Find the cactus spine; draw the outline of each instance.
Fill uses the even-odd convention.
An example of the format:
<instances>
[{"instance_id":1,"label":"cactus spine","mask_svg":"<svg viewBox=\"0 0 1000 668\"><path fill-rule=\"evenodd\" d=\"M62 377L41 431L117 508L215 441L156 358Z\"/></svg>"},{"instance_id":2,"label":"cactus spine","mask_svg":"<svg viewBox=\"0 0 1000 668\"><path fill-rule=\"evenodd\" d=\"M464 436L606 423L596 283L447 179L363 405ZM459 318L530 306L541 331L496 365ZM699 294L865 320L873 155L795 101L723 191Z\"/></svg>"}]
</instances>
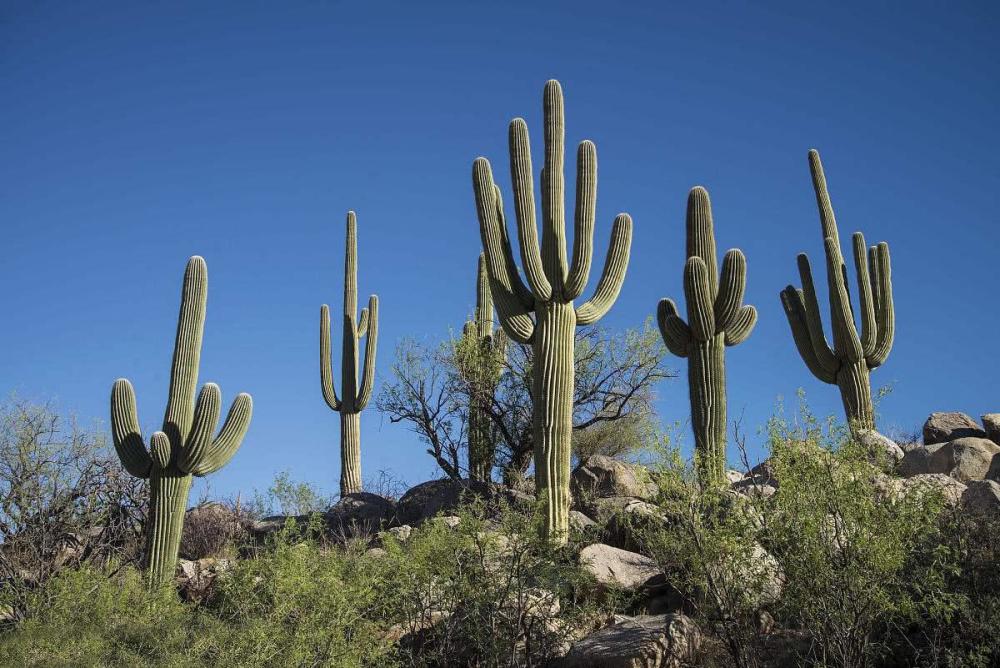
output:
<instances>
[{"instance_id":1,"label":"cactus spine","mask_svg":"<svg viewBox=\"0 0 1000 668\"><path fill-rule=\"evenodd\" d=\"M545 511L543 527L546 536L556 542L565 542L568 532L569 490L574 383L574 327L594 323L608 311L618 296L628 264L633 222L626 213L616 217L604 269L593 298L576 307L573 302L586 287L592 261L597 171L596 147L585 139L578 147L575 218L572 264L567 266L564 205L564 128L563 95L558 81L550 80L544 88L544 168L541 173L542 211L542 240L538 246L533 177L527 126L523 119L515 118L509 126L509 152L521 259L527 281L527 288L518 273L506 228L499 189L494 182L489 161L481 157L473 163L473 183L483 246L486 254L491 289L503 329L516 342L533 345L533 435L537 494Z\"/></svg>"},{"instance_id":2,"label":"cactus spine","mask_svg":"<svg viewBox=\"0 0 1000 668\"><path fill-rule=\"evenodd\" d=\"M885 241L868 248L862 232L855 232L852 239L861 314L861 332L856 326L847 283L847 271L841 251L838 231L819 154L816 150L809 150L809 163L820 216L826 260L833 338L832 349L826 338L808 258L803 252L797 257L802 289L789 285L780 295L798 351L809 369L822 381L839 386L846 415L852 430L874 429L874 418L870 382L870 371L884 363L891 349L894 337L894 316L889 248Z\"/></svg>"},{"instance_id":3,"label":"cactus spine","mask_svg":"<svg viewBox=\"0 0 1000 668\"><path fill-rule=\"evenodd\" d=\"M686 216L686 262L684 270L684 288L688 318L687 323L682 319L673 300L664 298L658 304L658 322L662 337L669 350L677 356L688 358L689 393L699 477L702 485L717 485L724 481L726 462L727 407L725 365L725 347L739 344L748 337L756 324L757 312L752 305L742 305L746 284L746 260L740 249L730 249L724 256L720 278L716 273L716 248L709 194L703 187L695 187L689 193Z\"/></svg>"},{"instance_id":4,"label":"cactus spine","mask_svg":"<svg viewBox=\"0 0 1000 668\"><path fill-rule=\"evenodd\" d=\"M500 362L505 354L507 341L502 329L494 330L493 304L485 255L480 253L477 270L477 294L476 307L473 320L467 322L463 331L465 348L462 357L462 373L469 388L468 439L469 444L468 463L470 480L490 481L495 459L495 447L488 410L493 399L500 376Z\"/></svg>"},{"instance_id":5,"label":"cactus spine","mask_svg":"<svg viewBox=\"0 0 1000 668\"><path fill-rule=\"evenodd\" d=\"M152 434L148 452L140 430L133 387L127 379L121 378L114 383L111 395L111 423L114 446L125 469L134 476L150 479L151 499L146 560L150 584L157 587L170 581L174 574L192 476L204 476L224 466L238 450L251 420L252 400L249 394L241 393L234 400L220 432L215 435L221 407L220 387L212 383L204 384L195 401L207 297L207 268L203 258L194 256L188 262L184 277L180 312L171 371L169 397L162 430Z\"/></svg>"},{"instance_id":6,"label":"cactus spine","mask_svg":"<svg viewBox=\"0 0 1000 668\"><path fill-rule=\"evenodd\" d=\"M341 415L341 468L340 491L342 497L362 490L360 452L360 412L368 405L373 389L378 330L378 296L369 296L369 304L357 318L357 280L356 215L352 210L347 213L347 231L345 265L342 359L342 396L338 397L334 386L331 356L331 339L329 306L321 305L320 340L320 364L322 393L327 404ZM367 335L363 373L359 386L359 343Z\"/></svg>"}]
</instances>

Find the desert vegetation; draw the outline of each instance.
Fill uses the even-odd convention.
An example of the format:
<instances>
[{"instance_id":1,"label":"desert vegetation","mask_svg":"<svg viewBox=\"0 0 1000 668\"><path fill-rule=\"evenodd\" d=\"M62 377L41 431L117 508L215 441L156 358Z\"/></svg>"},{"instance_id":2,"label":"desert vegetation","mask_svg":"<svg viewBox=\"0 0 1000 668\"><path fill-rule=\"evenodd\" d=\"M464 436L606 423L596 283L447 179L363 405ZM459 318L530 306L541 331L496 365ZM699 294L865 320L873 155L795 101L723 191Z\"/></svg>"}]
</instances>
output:
<instances>
[{"instance_id":1,"label":"desert vegetation","mask_svg":"<svg viewBox=\"0 0 1000 668\"><path fill-rule=\"evenodd\" d=\"M738 247L718 258L709 192L695 186L687 198L685 254L675 264L683 276L686 317L666 298L621 332L598 325L622 292L632 249L632 219L623 212L614 219L600 277L589 298L579 303L590 278L596 222L597 150L589 139L577 145L572 251L567 250L564 91L554 79L544 85L539 207L527 123L516 117L507 129L517 253L490 161L480 157L472 162L472 187L483 252L467 259L475 310L443 325L438 346L400 340L390 372L376 392L379 302L374 294L358 313L357 216L347 213L340 384L335 387L329 306L320 307L320 392L340 421L340 494L330 495L282 475L239 498L189 501L192 478L214 473L238 454L254 408L249 394L238 394L220 430L221 390L210 382L197 391L208 290L206 262L194 255L185 270L163 427L143 441L131 382L117 379L111 392L110 445L101 428L83 428L50 407L12 398L0 410L0 665L35 666L783 666L991 666L1000 664L1000 561L1000 416L935 413L926 420L919 442L880 434L871 372L887 361L896 333L888 245L851 237L858 294L853 302L827 181L817 151L808 152L826 259L833 341L828 341L807 256L797 258L802 285L779 292L796 348L808 372L840 389L844 419L814 417L803 400L788 414L780 404L763 431L764 457L751 461L742 424L727 413L726 347L752 343L758 310L744 301L750 263ZM440 470L440 477L404 489L389 479L365 483L359 413L370 406L411 429ZM653 408L656 386L678 375L668 368L669 353L686 360L694 454L683 458L677 428L664 426Z\"/></svg>"}]
</instances>

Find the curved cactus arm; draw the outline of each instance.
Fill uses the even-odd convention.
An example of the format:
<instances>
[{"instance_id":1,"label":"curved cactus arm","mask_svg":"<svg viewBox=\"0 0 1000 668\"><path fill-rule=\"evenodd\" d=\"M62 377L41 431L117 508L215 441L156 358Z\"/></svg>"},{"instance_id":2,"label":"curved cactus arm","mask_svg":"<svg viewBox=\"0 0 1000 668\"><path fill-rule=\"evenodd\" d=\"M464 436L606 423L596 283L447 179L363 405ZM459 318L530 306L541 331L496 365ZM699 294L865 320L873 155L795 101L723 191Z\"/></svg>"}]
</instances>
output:
<instances>
[{"instance_id":1,"label":"curved cactus arm","mask_svg":"<svg viewBox=\"0 0 1000 668\"><path fill-rule=\"evenodd\" d=\"M808 320L804 295L802 290L798 290L792 286L788 286L780 294L783 308L787 317L796 347L806 365L819 380L831 384L836 382L836 370L829 370L820 362L813 343L813 337L807 324Z\"/></svg>"},{"instance_id":2,"label":"curved cactus arm","mask_svg":"<svg viewBox=\"0 0 1000 668\"><path fill-rule=\"evenodd\" d=\"M573 255L571 267L563 291L565 300L570 301L579 297L585 288L589 277L593 253L593 238L596 210L597 165L596 148L592 141L585 140L578 146L577 163L576 192Z\"/></svg>"},{"instance_id":3,"label":"curved cactus arm","mask_svg":"<svg viewBox=\"0 0 1000 668\"><path fill-rule=\"evenodd\" d=\"M562 296L568 270L565 235L564 164L564 149L565 133L563 93L559 82L553 79L546 83L543 95L543 109L545 160L541 178L543 210L541 255L544 269L555 295Z\"/></svg>"},{"instance_id":4,"label":"curved cactus arm","mask_svg":"<svg viewBox=\"0 0 1000 668\"><path fill-rule=\"evenodd\" d=\"M188 261L184 274L181 303L171 371L169 393L163 428L177 448L182 445L191 427L195 394L197 384L207 299L207 265L201 256L193 256Z\"/></svg>"},{"instance_id":5,"label":"curved cactus arm","mask_svg":"<svg viewBox=\"0 0 1000 668\"><path fill-rule=\"evenodd\" d=\"M221 393L219 387L213 383L206 383L199 394L195 408L192 429L178 458L178 466L182 471L190 472L202 458L212 442L221 412Z\"/></svg>"},{"instance_id":6,"label":"curved cactus arm","mask_svg":"<svg viewBox=\"0 0 1000 668\"><path fill-rule=\"evenodd\" d=\"M667 348L675 355L682 358L687 356L689 346L691 342L691 330L679 315L676 305L672 299L664 298L659 301L657 311L657 319L661 335Z\"/></svg>"},{"instance_id":7,"label":"curved cactus arm","mask_svg":"<svg viewBox=\"0 0 1000 668\"><path fill-rule=\"evenodd\" d=\"M336 393L333 377L334 372L332 367L330 319L329 307L324 303L321 307L320 338L320 358L321 386L324 399L330 408L335 411L339 411L342 404Z\"/></svg>"},{"instance_id":8,"label":"curved cactus arm","mask_svg":"<svg viewBox=\"0 0 1000 668\"><path fill-rule=\"evenodd\" d=\"M750 305L744 305L737 311L736 315L724 331L724 342L726 346L733 346L743 342L751 334L759 316L754 306Z\"/></svg>"},{"instance_id":9,"label":"curved cactus arm","mask_svg":"<svg viewBox=\"0 0 1000 668\"><path fill-rule=\"evenodd\" d=\"M745 256L739 249L730 249L724 256L717 295L714 306L716 333L728 331L740 309L744 297L746 285L746 272L747 268Z\"/></svg>"},{"instance_id":10,"label":"curved cactus arm","mask_svg":"<svg viewBox=\"0 0 1000 668\"><path fill-rule=\"evenodd\" d=\"M122 378L115 381L111 395L111 425L114 446L123 466L132 476L148 479L152 461L143 441L137 415L136 402L132 385L127 379Z\"/></svg>"},{"instance_id":11,"label":"curved cactus arm","mask_svg":"<svg viewBox=\"0 0 1000 668\"><path fill-rule=\"evenodd\" d=\"M364 366L361 383L355 403L356 410L363 410L367 405L373 392L378 338L378 308L379 304L377 295L370 295L368 309L369 315L368 335L365 346Z\"/></svg>"},{"instance_id":12,"label":"curved cactus arm","mask_svg":"<svg viewBox=\"0 0 1000 668\"><path fill-rule=\"evenodd\" d=\"M824 242L828 274L828 283L834 334L834 350L842 359L852 362L857 362L864 358L860 338L857 331L843 270L843 259L838 241L827 236Z\"/></svg>"},{"instance_id":13,"label":"curved cactus arm","mask_svg":"<svg viewBox=\"0 0 1000 668\"><path fill-rule=\"evenodd\" d=\"M501 247L505 250L504 255L508 276L510 276L512 293L526 311L533 311L535 304L535 297L528 287L524 285L520 272L515 262L505 217L502 193L499 187L494 182L493 186L497 219L501 236ZM487 259L487 273L489 264Z\"/></svg>"},{"instance_id":14,"label":"curved cactus arm","mask_svg":"<svg viewBox=\"0 0 1000 668\"><path fill-rule=\"evenodd\" d=\"M684 287L688 318L688 324L694 339L700 341L709 341L716 333L714 314L714 302L707 268L701 257L692 256L687 259L684 270Z\"/></svg>"},{"instance_id":15,"label":"curved cactus arm","mask_svg":"<svg viewBox=\"0 0 1000 668\"><path fill-rule=\"evenodd\" d=\"M509 125L509 141L510 163L516 217L521 257L526 279L536 299L545 301L551 297L552 288L546 276L539 244L537 229L531 156L527 125L523 119L517 117Z\"/></svg>"},{"instance_id":16,"label":"curved cactus arm","mask_svg":"<svg viewBox=\"0 0 1000 668\"><path fill-rule=\"evenodd\" d=\"M873 352L877 339L877 322L875 318L872 283L868 268L867 247L862 232L856 232L852 237L853 254L857 277L862 328L860 338L863 354L867 357Z\"/></svg>"},{"instance_id":17,"label":"curved cactus arm","mask_svg":"<svg viewBox=\"0 0 1000 668\"><path fill-rule=\"evenodd\" d=\"M686 213L686 258L697 257L701 259L706 267L710 297L713 301L717 295L718 287L716 249L711 203L707 190L701 186L696 186L689 191Z\"/></svg>"},{"instance_id":18,"label":"curved cactus arm","mask_svg":"<svg viewBox=\"0 0 1000 668\"><path fill-rule=\"evenodd\" d=\"M801 299L804 320L813 351L813 358L822 366L826 373L836 374L840 367L841 363L831 348L827 340L823 329L821 312L819 306L808 258L806 254L802 253L797 256L798 267L802 286Z\"/></svg>"},{"instance_id":19,"label":"curved cactus arm","mask_svg":"<svg viewBox=\"0 0 1000 668\"><path fill-rule=\"evenodd\" d=\"M622 213L616 217L613 225L610 244L602 274L594 294L589 300L575 309L578 325L587 325L596 322L612 307L620 292L628 265L632 235L632 220L628 214Z\"/></svg>"},{"instance_id":20,"label":"curved cactus arm","mask_svg":"<svg viewBox=\"0 0 1000 668\"><path fill-rule=\"evenodd\" d=\"M367 335L369 326L369 316L370 318L368 307L362 309L359 315L359 319L357 331L357 335L359 339L363 338Z\"/></svg>"},{"instance_id":21,"label":"curved cactus arm","mask_svg":"<svg viewBox=\"0 0 1000 668\"><path fill-rule=\"evenodd\" d=\"M490 164L485 158L477 158L473 167L473 183L482 241L486 254L490 278L490 286L501 324L513 340L523 343L531 343L535 325L525 305L513 286L521 281L513 261L510 243L502 229L496 198L496 189L493 182Z\"/></svg>"},{"instance_id":22,"label":"curved cactus arm","mask_svg":"<svg viewBox=\"0 0 1000 668\"><path fill-rule=\"evenodd\" d=\"M150 455L153 465L161 469L166 469L170 466L172 451L170 440L166 433L158 431L153 433L150 439Z\"/></svg>"},{"instance_id":23,"label":"curved cactus arm","mask_svg":"<svg viewBox=\"0 0 1000 668\"><path fill-rule=\"evenodd\" d=\"M252 417L253 407L252 396L246 393L240 393L233 401L222 428L218 435L189 472L196 476L204 476L216 471L229 462L241 445L250 423Z\"/></svg>"},{"instance_id":24,"label":"curved cactus arm","mask_svg":"<svg viewBox=\"0 0 1000 668\"><path fill-rule=\"evenodd\" d=\"M895 324L891 278L891 265L888 245L883 241L869 250L869 259L875 296L875 308L878 333L875 346L872 354L865 357L869 368L876 368L886 361L893 345Z\"/></svg>"}]
</instances>

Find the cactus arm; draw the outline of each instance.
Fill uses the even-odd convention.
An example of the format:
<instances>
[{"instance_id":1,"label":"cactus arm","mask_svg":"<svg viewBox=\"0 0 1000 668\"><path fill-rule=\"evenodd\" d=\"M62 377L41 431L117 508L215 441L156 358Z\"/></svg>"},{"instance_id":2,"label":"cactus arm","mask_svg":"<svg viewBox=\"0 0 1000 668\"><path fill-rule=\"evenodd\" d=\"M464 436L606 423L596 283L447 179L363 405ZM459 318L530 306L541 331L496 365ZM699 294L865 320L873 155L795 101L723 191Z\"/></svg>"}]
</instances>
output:
<instances>
[{"instance_id":1,"label":"cactus arm","mask_svg":"<svg viewBox=\"0 0 1000 668\"><path fill-rule=\"evenodd\" d=\"M578 146L577 165L575 214L574 225L574 243L572 264L564 288L564 299L570 301L579 297L585 288L589 277L593 253L593 237L596 209L597 161L595 144L586 139Z\"/></svg>"},{"instance_id":2,"label":"cactus arm","mask_svg":"<svg viewBox=\"0 0 1000 668\"><path fill-rule=\"evenodd\" d=\"M221 412L221 393L219 387L213 383L207 383L200 392L195 406L194 417L192 428L187 440L178 457L178 467L185 472L191 472L202 458L212 442Z\"/></svg>"},{"instance_id":3,"label":"cactus arm","mask_svg":"<svg viewBox=\"0 0 1000 668\"><path fill-rule=\"evenodd\" d=\"M825 374L829 373L836 374L841 364L828 343L823 328L822 319L808 258L806 254L802 253L797 256L798 267L802 284L802 313L816 361L823 367Z\"/></svg>"},{"instance_id":4,"label":"cactus arm","mask_svg":"<svg viewBox=\"0 0 1000 668\"><path fill-rule=\"evenodd\" d=\"M364 366L361 383L355 405L357 411L363 410L367 405L373 392L378 338L378 295L370 295L369 304L367 310L370 314L367 340L365 346Z\"/></svg>"},{"instance_id":5,"label":"cactus arm","mask_svg":"<svg viewBox=\"0 0 1000 668\"><path fill-rule=\"evenodd\" d=\"M869 368L876 368L885 362L891 350L894 338L895 323L891 279L891 265L888 245L884 241L870 249L869 254L870 262L873 269L873 276L872 281L875 287L875 300L878 331L876 343L873 353L865 358Z\"/></svg>"},{"instance_id":6,"label":"cactus arm","mask_svg":"<svg viewBox=\"0 0 1000 668\"><path fill-rule=\"evenodd\" d=\"M565 234L564 167L564 152L565 132L563 92L557 80L549 80L544 87L543 105L545 161L542 176L543 218L541 256L546 275L552 287L552 293L565 299L563 291L568 271Z\"/></svg>"},{"instance_id":7,"label":"cactus arm","mask_svg":"<svg viewBox=\"0 0 1000 668\"><path fill-rule=\"evenodd\" d=\"M823 239L830 237L835 240L839 251L839 234L830 198L823 168L818 151L810 148L808 155L811 177L820 215Z\"/></svg>"},{"instance_id":8,"label":"cactus arm","mask_svg":"<svg viewBox=\"0 0 1000 668\"><path fill-rule=\"evenodd\" d=\"M510 162L516 216L522 263L528 284L536 299L544 301L551 297L552 287L546 277L537 234L531 154L527 126L523 119L516 118L509 125L509 140Z\"/></svg>"},{"instance_id":9,"label":"cactus arm","mask_svg":"<svg viewBox=\"0 0 1000 668\"><path fill-rule=\"evenodd\" d=\"M730 249L724 256L717 295L714 306L716 333L722 333L728 331L739 311L744 297L746 284L746 258L739 249Z\"/></svg>"},{"instance_id":10,"label":"cactus arm","mask_svg":"<svg viewBox=\"0 0 1000 668\"><path fill-rule=\"evenodd\" d=\"M693 339L700 341L707 341L713 338L716 332L714 314L713 297L707 268L701 257L692 256L687 259L684 270L684 287L688 316L688 322Z\"/></svg>"},{"instance_id":11,"label":"cactus arm","mask_svg":"<svg viewBox=\"0 0 1000 668\"><path fill-rule=\"evenodd\" d=\"M874 350L877 340L878 327L876 322L871 278L868 270L867 247L862 232L856 232L852 237L853 252L859 292L859 302L861 313L862 328L860 341L864 357L870 356Z\"/></svg>"},{"instance_id":12,"label":"cactus arm","mask_svg":"<svg viewBox=\"0 0 1000 668\"><path fill-rule=\"evenodd\" d=\"M344 315L350 314L353 318L357 312L357 250L356 213L352 210L347 212L346 226L345 263L344 294Z\"/></svg>"},{"instance_id":13,"label":"cactus arm","mask_svg":"<svg viewBox=\"0 0 1000 668\"><path fill-rule=\"evenodd\" d=\"M814 339L807 323L808 321L805 298L802 290L797 290L792 286L788 286L780 293L782 305L789 323L794 341L802 359L813 374L821 381L832 384L836 382L836 371L832 371L826 368L820 361L813 343Z\"/></svg>"},{"instance_id":14,"label":"cactus arm","mask_svg":"<svg viewBox=\"0 0 1000 668\"><path fill-rule=\"evenodd\" d=\"M521 278L520 272L515 262L508 232L504 210L502 194L499 187L494 182L493 186L496 214L500 232L501 246L504 250L504 256L507 269L507 274L510 278L512 293L526 311L533 311L535 304L535 299L533 294ZM487 276L489 266L487 258Z\"/></svg>"},{"instance_id":15,"label":"cactus arm","mask_svg":"<svg viewBox=\"0 0 1000 668\"><path fill-rule=\"evenodd\" d=\"M152 434L150 441L150 455L154 466L161 470L167 469L170 465L172 449L169 438L163 431L157 431Z\"/></svg>"},{"instance_id":16,"label":"cactus arm","mask_svg":"<svg viewBox=\"0 0 1000 668\"><path fill-rule=\"evenodd\" d=\"M163 428L176 448L180 448L186 439L193 417L193 408L199 368L207 299L207 265L201 256L194 256L189 259L184 273L181 303L171 371L169 394Z\"/></svg>"},{"instance_id":17,"label":"cactus arm","mask_svg":"<svg viewBox=\"0 0 1000 668\"><path fill-rule=\"evenodd\" d=\"M363 338L367 335L369 326L369 311L367 307L360 310L357 334L359 339Z\"/></svg>"},{"instance_id":18,"label":"cactus arm","mask_svg":"<svg viewBox=\"0 0 1000 668\"><path fill-rule=\"evenodd\" d=\"M486 254L490 280L490 286L502 326L512 339L521 343L531 343L535 326L522 300L518 297L513 285L521 280L515 269L509 241L501 230L496 199L496 189L493 183L489 161L484 158L477 158L473 167L473 182L482 243Z\"/></svg>"},{"instance_id":19,"label":"cactus arm","mask_svg":"<svg viewBox=\"0 0 1000 668\"><path fill-rule=\"evenodd\" d=\"M324 304L321 308L320 337L320 358L321 386L324 399L330 408L335 411L339 411L342 405L334 387L331 347L330 320L329 307Z\"/></svg>"},{"instance_id":20,"label":"cactus arm","mask_svg":"<svg viewBox=\"0 0 1000 668\"><path fill-rule=\"evenodd\" d=\"M616 218L613 225L610 243L603 270L594 295L583 304L576 308L577 325L586 325L594 323L606 314L617 298L623 283L629 259L632 236L632 220L628 214L620 213Z\"/></svg>"},{"instance_id":21,"label":"cactus arm","mask_svg":"<svg viewBox=\"0 0 1000 668\"><path fill-rule=\"evenodd\" d=\"M144 444L138 420L134 391L128 379L120 378L114 383L111 395L111 421L113 444L122 464L129 474L139 478L149 478L152 461Z\"/></svg>"},{"instance_id":22,"label":"cactus arm","mask_svg":"<svg viewBox=\"0 0 1000 668\"><path fill-rule=\"evenodd\" d=\"M726 328L724 332L724 341L726 346L734 346L746 340L752 331L757 321L758 315L754 306L750 305L744 305L738 309L736 315Z\"/></svg>"},{"instance_id":23,"label":"cactus arm","mask_svg":"<svg viewBox=\"0 0 1000 668\"><path fill-rule=\"evenodd\" d=\"M253 407L252 396L246 393L240 393L233 401L222 428L218 435L190 471L195 476L204 476L216 471L228 463L239 448L247 431L252 417Z\"/></svg>"},{"instance_id":24,"label":"cactus arm","mask_svg":"<svg viewBox=\"0 0 1000 668\"><path fill-rule=\"evenodd\" d=\"M713 220L709 195L706 189L700 186L696 186L689 191L686 214L686 258L697 257L703 261L707 271L707 276L710 298L714 300L718 291L716 249Z\"/></svg>"},{"instance_id":25,"label":"cactus arm","mask_svg":"<svg viewBox=\"0 0 1000 668\"><path fill-rule=\"evenodd\" d=\"M480 253L477 264L477 275L476 279L477 293L474 320L477 336L484 337L492 334L494 325L493 314L494 307L489 284L489 276L486 258L484 253Z\"/></svg>"},{"instance_id":26,"label":"cactus arm","mask_svg":"<svg viewBox=\"0 0 1000 668\"><path fill-rule=\"evenodd\" d=\"M691 330L679 315L677 308L672 299L664 298L659 301L657 311L657 319L661 335L667 348L675 355L683 358L687 356L689 346L691 342Z\"/></svg>"},{"instance_id":27,"label":"cactus arm","mask_svg":"<svg viewBox=\"0 0 1000 668\"><path fill-rule=\"evenodd\" d=\"M863 352L857 330L843 272L843 261L838 241L829 237L823 240L828 268L828 282L834 333L834 350L839 357L850 362L857 362L863 358Z\"/></svg>"}]
</instances>

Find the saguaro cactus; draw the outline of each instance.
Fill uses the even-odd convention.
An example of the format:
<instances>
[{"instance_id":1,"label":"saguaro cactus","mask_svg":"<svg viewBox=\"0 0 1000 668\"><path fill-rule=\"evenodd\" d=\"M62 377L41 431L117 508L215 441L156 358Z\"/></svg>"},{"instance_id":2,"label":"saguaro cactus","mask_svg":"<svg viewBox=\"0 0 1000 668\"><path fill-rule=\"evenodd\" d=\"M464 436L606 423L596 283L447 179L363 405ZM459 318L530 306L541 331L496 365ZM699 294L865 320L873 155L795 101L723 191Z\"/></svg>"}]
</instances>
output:
<instances>
[{"instance_id":1,"label":"saguaro cactus","mask_svg":"<svg viewBox=\"0 0 1000 668\"><path fill-rule=\"evenodd\" d=\"M321 305L320 340L320 366L322 394L331 409L341 414L341 467L340 492L342 496L358 492L362 490L360 452L360 412L368 405L373 389L378 331L378 296L369 296L369 304L357 318L357 276L356 215L352 210L347 213L347 230L345 265L341 384L342 396L338 397L334 386L331 356L331 339L329 306ZM367 335L363 374L359 386L359 343Z\"/></svg>"},{"instance_id":2,"label":"saguaro cactus","mask_svg":"<svg viewBox=\"0 0 1000 668\"><path fill-rule=\"evenodd\" d=\"M859 334L847 285L847 271L841 251L838 231L819 154L816 150L809 150L809 163L820 216L826 257L833 339L832 349L826 338L808 258L803 252L797 257L802 289L790 285L782 291L781 298L798 351L808 367L819 380L839 386L846 415L853 431L874 429L874 414L871 395L870 371L884 363L891 349L894 336L894 316L889 248L885 241L868 248L861 231L853 234L853 252L856 269L861 315L861 330Z\"/></svg>"},{"instance_id":3,"label":"saguaro cactus","mask_svg":"<svg viewBox=\"0 0 1000 668\"><path fill-rule=\"evenodd\" d=\"M536 489L545 509L544 532L557 543L567 540L570 497L569 485L574 384L574 327L596 322L611 308L619 293L628 263L632 231L631 217L623 213L615 219L605 266L593 298L576 307L573 302L586 287L592 259L597 177L596 147L589 141L582 141L578 147L575 215L572 265L567 267L564 206L564 126L563 95L558 81L550 80L544 88L544 168L541 173L542 211L542 240L538 244L533 177L527 126L524 120L516 117L509 126L509 152L521 258L527 281L527 288L518 273L506 228L500 192L493 179L490 163L480 156L473 165L473 183L483 246L486 254L491 289L503 329L516 342L533 345L533 425Z\"/></svg>"},{"instance_id":4,"label":"saguaro cactus","mask_svg":"<svg viewBox=\"0 0 1000 668\"><path fill-rule=\"evenodd\" d=\"M715 485L724 480L726 461L727 407L725 367L725 347L741 343L749 336L758 319L756 309L750 305L742 305L746 284L746 259L739 249L728 250L723 259L721 277L716 276L716 248L709 194L703 187L696 187L690 191L687 204L686 223L687 240L684 284L688 321L682 320L673 299L662 299L658 306L658 321L663 340L671 352L680 357L687 357L692 426L695 438L699 477L703 485Z\"/></svg>"},{"instance_id":5,"label":"saguaro cactus","mask_svg":"<svg viewBox=\"0 0 1000 668\"><path fill-rule=\"evenodd\" d=\"M151 499L146 560L151 585L158 586L170 581L174 574L192 476L204 476L224 466L238 450L251 420L252 400L249 394L241 393L234 400L221 430L216 437L215 430L220 416L221 396L219 387L211 382L203 386L195 403L207 297L207 268L203 258L195 256L188 261L184 277L181 304L171 371L168 403L162 429L151 436L148 452L140 430L133 387L127 379L121 378L114 383L111 395L111 422L114 446L125 469L132 475L150 480Z\"/></svg>"},{"instance_id":6,"label":"saguaro cactus","mask_svg":"<svg viewBox=\"0 0 1000 668\"><path fill-rule=\"evenodd\" d=\"M480 253L477 270L477 297L474 317L464 327L460 365L462 374L469 389L470 402L468 416L468 466L470 479L484 481L490 480L495 460L495 444L491 432L491 423L488 413L489 405L495 393L501 370L500 363L506 350L507 340L502 328L494 331L493 304L485 255Z\"/></svg>"}]
</instances>

